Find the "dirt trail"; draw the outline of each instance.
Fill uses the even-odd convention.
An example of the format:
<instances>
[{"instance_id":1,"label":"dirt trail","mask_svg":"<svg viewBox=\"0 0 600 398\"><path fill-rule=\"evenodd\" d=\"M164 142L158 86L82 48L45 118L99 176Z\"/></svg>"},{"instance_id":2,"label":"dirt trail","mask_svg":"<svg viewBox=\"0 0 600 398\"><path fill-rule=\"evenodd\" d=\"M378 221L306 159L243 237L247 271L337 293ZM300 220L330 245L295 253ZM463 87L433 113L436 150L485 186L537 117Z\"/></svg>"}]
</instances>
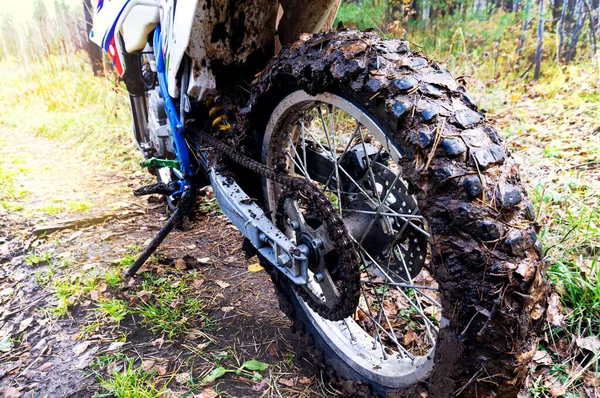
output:
<instances>
[{"instance_id":1,"label":"dirt trail","mask_svg":"<svg viewBox=\"0 0 600 398\"><path fill-rule=\"evenodd\" d=\"M241 249L242 237L212 205L203 209L192 223L170 235L149 265L144 267L140 275L107 288L108 273L126 269L124 259L150 239L165 220L163 205L157 198L135 198L129 193L132 186L148 178L137 172L130 180L102 169L98 164L78 162L67 148L59 143L24 133L0 128L0 142L20 157L18 162L0 162L0 166L19 172L15 181L27 193L18 200L23 210L8 211L0 206L0 397L86 397L105 392L98 378L109 379L111 372L125 371L126 357L135 360L135 368L142 363L158 389L163 389L165 396L205 396L213 391L239 397L281 393L291 396L330 396L335 394L316 377L314 365L302 360L294 350L295 338L288 329L289 324L278 307L269 278L264 271L252 272L256 258L245 259ZM202 299L202 320L185 334L171 339L160 331L150 332L154 325L133 310L147 295L159 297L158 292L145 292L140 285L168 279L173 287L181 281L194 287L185 291ZM106 210L130 214L99 224L58 231L41 238L34 238L30 232L35 225L75 218L86 218ZM213 383L198 384L200 379L219 365L231 370L250 359L269 363L269 368L261 373L262 382L232 371ZM131 309L120 322L96 315L102 303L122 300ZM56 314L61 305L60 291L73 289L64 304L69 311L61 317ZM58 214L48 214L48 205L60 205ZM86 203L84 211L69 204ZM185 324L188 319L175 319L170 322ZM176 299L169 307L177 309Z\"/></svg>"}]
</instances>

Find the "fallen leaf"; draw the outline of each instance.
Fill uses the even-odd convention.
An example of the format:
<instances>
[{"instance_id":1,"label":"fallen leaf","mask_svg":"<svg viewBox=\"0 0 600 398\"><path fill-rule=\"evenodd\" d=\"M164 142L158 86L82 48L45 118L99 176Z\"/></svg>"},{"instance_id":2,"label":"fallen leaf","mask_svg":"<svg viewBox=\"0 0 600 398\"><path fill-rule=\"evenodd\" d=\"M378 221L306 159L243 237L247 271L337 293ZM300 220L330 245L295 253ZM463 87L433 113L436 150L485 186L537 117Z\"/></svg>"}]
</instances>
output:
<instances>
[{"instance_id":1,"label":"fallen leaf","mask_svg":"<svg viewBox=\"0 0 600 398\"><path fill-rule=\"evenodd\" d=\"M136 294L137 297L143 300L144 300L152 295L152 291L146 290L142 290L137 293Z\"/></svg>"},{"instance_id":2,"label":"fallen leaf","mask_svg":"<svg viewBox=\"0 0 600 398\"><path fill-rule=\"evenodd\" d=\"M86 351L86 350L90 344L90 342L86 341L77 345L73 348L73 352L77 355L81 355L82 353Z\"/></svg>"},{"instance_id":3,"label":"fallen leaf","mask_svg":"<svg viewBox=\"0 0 600 398\"><path fill-rule=\"evenodd\" d=\"M287 378L280 378L278 382L289 387L293 387L295 384L295 382L293 378L285 379Z\"/></svg>"},{"instance_id":4,"label":"fallen leaf","mask_svg":"<svg viewBox=\"0 0 600 398\"><path fill-rule=\"evenodd\" d=\"M127 343L123 342L112 342L106 350L107 352L111 352L116 351L122 347Z\"/></svg>"},{"instance_id":5,"label":"fallen leaf","mask_svg":"<svg viewBox=\"0 0 600 398\"><path fill-rule=\"evenodd\" d=\"M254 391L261 391L265 389L267 387L269 379L267 378L263 378L259 383L252 386L251 389Z\"/></svg>"},{"instance_id":6,"label":"fallen leaf","mask_svg":"<svg viewBox=\"0 0 600 398\"><path fill-rule=\"evenodd\" d=\"M578 347L590 351L594 353L600 353L600 337L596 336L589 336L587 337L578 337L575 341Z\"/></svg>"},{"instance_id":7,"label":"fallen leaf","mask_svg":"<svg viewBox=\"0 0 600 398\"><path fill-rule=\"evenodd\" d=\"M159 338L152 341L151 344L156 347L161 348L164 343L164 339L163 338Z\"/></svg>"},{"instance_id":8,"label":"fallen leaf","mask_svg":"<svg viewBox=\"0 0 600 398\"><path fill-rule=\"evenodd\" d=\"M230 284L226 282L220 280L216 280L215 282L218 286L222 288L226 288L230 286Z\"/></svg>"},{"instance_id":9,"label":"fallen leaf","mask_svg":"<svg viewBox=\"0 0 600 398\"><path fill-rule=\"evenodd\" d=\"M299 379L299 383L304 384L310 384L312 383L312 379L307 377L303 377Z\"/></svg>"},{"instance_id":10,"label":"fallen leaf","mask_svg":"<svg viewBox=\"0 0 600 398\"><path fill-rule=\"evenodd\" d=\"M176 374L175 376L175 380L179 383L182 384L186 384L190 379L190 374L189 372L185 372L185 373Z\"/></svg>"},{"instance_id":11,"label":"fallen leaf","mask_svg":"<svg viewBox=\"0 0 600 398\"><path fill-rule=\"evenodd\" d=\"M68 237L67 237L66 241L69 242L83 235L83 231L81 230L78 231L72 234Z\"/></svg>"},{"instance_id":12,"label":"fallen leaf","mask_svg":"<svg viewBox=\"0 0 600 398\"><path fill-rule=\"evenodd\" d=\"M167 367L166 365L156 366L157 373L161 376L165 375L167 372Z\"/></svg>"},{"instance_id":13,"label":"fallen leaf","mask_svg":"<svg viewBox=\"0 0 600 398\"><path fill-rule=\"evenodd\" d=\"M550 356L546 351L542 350L538 350L535 354L533 358L533 361L541 365L551 365L553 362Z\"/></svg>"},{"instance_id":14,"label":"fallen leaf","mask_svg":"<svg viewBox=\"0 0 600 398\"><path fill-rule=\"evenodd\" d=\"M235 309L235 307L231 307L227 306L228 307L222 307L221 310L222 311L225 313L231 312L231 311Z\"/></svg>"},{"instance_id":15,"label":"fallen leaf","mask_svg":"<svg viewBox=\"0 0 600 398\"><path fill-rule=\"evenodd\" d=\"M208 264L210 263L210 259L209 257L206 257L202 258L197 258L198 263L204 264Z\"/></svg>"},{"instance_id":16,"label":"fallen leaf","mask_svg":"<svg viewBox=\"0 0 600 398\"><path fill-rule=\"evenodd\" d=\"M143 370L148 372L154 367L155 363L155 361L153 360L145 360L142 362L142 366Z\"/></svg>"},{"instance_id":17,"label":"fallen leaf","mask_svg":"<svg viewBox=\"0 0 600 398\"><path fill-rule=\"evenodd\" d=\"M213 388L207 388L203 389L199 396L199 398L214 398L218 396L218 395Z\"/></svg>"},{"instance_id":18,"label":"fallen leaf","mask_svg":"<svg viewBox=\"0 0 600 398\"><path fill-rule=\"evenodd\" d=\"M275 341L274 340L267 348L267 353L272 357L277 357L279 348L278 343Z\"/></svg>"},{"instance_id":19,"label":"fallen leaf","mask_svg":"<svg viewBox=\"0 0 600 398\"><path fill-rule=\"evenodd\" d=\"M106 283L101 283L98 287L98 291L101 293L105 292L106 291L108 287Z\"/></svg>"},{"instance_id":20,"label":"fallen leaf","mask_svg":"<svg viewBox=\"0 0 600 398\"><path fill-rule=\"evenodd\" d=\"M404 345L408 346L418 338L417 334L411 329L409 329L404 335Z\"/></svg>"},{"instance_id":21,"label":"fallen leaf","mask_svg":"<svg viewBox=\"0 0 600 398\"><path fill-rule=\"evenodd\" d=\"M46 362L37 369L41 372L44 372L50 368L54 364L51 362Z\"/></svg>"},{"instance_id":22,"label":"fallen leaf","mask_svg":"<svg viewBox=\"0 0 600 398\"><path fill-rule=\"evenodd\" d=\"M554 326L563 327L567 326L565 324L564 316L562 312L562 308L560 303L560 299L557 293L552 293L548 301L547 316L549 322Z\"/></svg>"},{"instance_id":23,"label":"fallen leaf","mask_svg":"<svg viewBox=\"0 0 600 398\"><path fill-rule=\"evenodd\" d=\"M99 292L97 290L94 290L90 291L90 296L91 300L97 301L99 297Z\"/></svg>"},{"instance_id":24,"label":"fallen leaf","mask_svg":"<svg viewBox=\"0 0 600 398\"><path fill-rule=\"evenodd\" d=\"M561 397L565 396L566 392L566 390L564 386L557 381L557 383L553 385L550 389L550 395L554 398Z\"/></svg>"},{"instance_id":25,"label":"fallen leaf","mask_svg":"<svg viewBox=\"0 0 600 398\"><path fill-rule=\"evenodd\" d=\"M263 268L259 263L255 263L248 266L248 271L253 272L258 272L264 269Z\"/></svg>"},{"instance_id":26,"label":"fallen leaf","mask_svg":"<svg viewBox=\"0 0 600 398\"><path fill-rule=\"evenodd\" d=\"M24 331L30 326L33 321L34 318L32 317L25 319L24 320L20 322L18 333L20 333Z\"/></svg>"},{"instance_id":27,"label":"fallen leaf","mask_svg":"<svg viewBox=\"0 0 600 398\"><path fill-rule=\"evenodd\" d=\"M0 395L4 398L19 398L23 395L17 389L12 387L7 387L9 388L0 389Z\"/></svg>"},{"instance_id":28,"label":"fallen leaf","mask_svg":"<svg viewBox=\"0 0 600 398\"><path fill-rule=\"evenodd\" d=\"M193 285L194 288L197 289L198 289L204 284L205 280L203 279L196 279L198 280L194 280Z\"/></svg>"},{"instance_id":29,"label":"fallen leaf","mask_svg":"<svg viewBox=\"0 0 600 398\"><path fill-rule=\"evenodd\" d=\"M175 268L179 270L185 270L187 267L185 261L182 259L177 259L175 263Z\"/></svg>"}]
</instances>

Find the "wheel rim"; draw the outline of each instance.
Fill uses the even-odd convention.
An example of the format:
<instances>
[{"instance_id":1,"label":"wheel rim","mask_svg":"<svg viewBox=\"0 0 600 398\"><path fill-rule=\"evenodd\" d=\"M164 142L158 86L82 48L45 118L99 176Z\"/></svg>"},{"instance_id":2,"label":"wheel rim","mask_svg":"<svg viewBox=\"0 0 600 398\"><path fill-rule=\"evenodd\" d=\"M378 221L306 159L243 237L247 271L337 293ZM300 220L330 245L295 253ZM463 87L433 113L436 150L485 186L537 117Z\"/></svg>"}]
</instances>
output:
<instances>
[{"instance_id":1,"label":"wheel rim","mask_svg":"<svg viewBox=\"0 0 600 398\"><path fill-rule=\"evenodd\" d=\"M349 222L357 213L372 217L366 228L354 228L352 236L360 244L361 268L361 303L355 315L342 321L328 321L317 314L298 296L298 300L309 320L328 345L353 369L364 377L390 388L407 386L425 378L433 368L433 355L438 331L443 322L436 284L424 269L419 275L409 270L408 261L416 267L422 267L428 254L423 250L422 240L428 238L423 218L418 213L415 198L413 211L406 215L407 205L391 206L390 196L407 203L409 199L400 192L401 171L398 166L401 153L377 124L352 103L339 96L329 93L311 96L303 91L296 91L283 99L273 112L267 126L262 148L263 161L270 167L281 166L283 155L277 155L277 150L286 152L287 171L318 181L316 166L307 159L307 142L321 150L334 166L326 183L320 186L338 201L338 207L349 230L354 226ZM375 224L385 225L386 220L394 224L388 229L394 232L400 223L388 219L401 220L403 227L398 236L411 230L412 236L398 245L396 250L386 250L390 258L395 251L405 273L385 266L373 250L365 248L365 239ZM368 163L363 177L372 181L364 185L347 175L345 185L341 183L348 171L337 165L346 159L353 142L364 149L364 163ZM371 158L365 144L365 138L374 139L375 147L379 147L379 157L383 151L390 156L386 179L377 180L374 171L377 157ZM345 198L341 187L352 188L353 183L354 188L375 211L350 208L349 192ZM336 127L336 115L339 111L355 121L357 133L341 134L336 144L336 136L342 128ZM277 184L266 180L265 188L268 210L276 210L279 192ZM326 140L309 129L316 125L322 128ZM420 339L427 341L427 346L414 348L414 341ZM388 305L391 299L399 309L395 315ZM312 126L305 125L309 112L312 116ZM335 173L333 188L328 182ZM393 169L394 175L392 184L389 174ZM408 327L404 323L407 317L411 322ZM293 239L288 228L284 233ZM360 191L371 188L371 194ZM407 304L409 311L401 315ZM323 106L328 116L324 116Z\"/></svg>"}]
</instances>

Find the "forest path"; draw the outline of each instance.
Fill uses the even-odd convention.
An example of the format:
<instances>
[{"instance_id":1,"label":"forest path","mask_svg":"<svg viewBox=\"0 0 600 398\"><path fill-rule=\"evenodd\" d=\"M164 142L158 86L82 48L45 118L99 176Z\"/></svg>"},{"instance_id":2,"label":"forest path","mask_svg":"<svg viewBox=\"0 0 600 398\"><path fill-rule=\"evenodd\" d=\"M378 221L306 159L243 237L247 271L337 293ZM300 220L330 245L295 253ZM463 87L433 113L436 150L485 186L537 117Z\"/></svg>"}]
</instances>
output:
<instances>
[{"instance_id":1,"label":"forest path","mask_svg":"<svg viewBox=\"0 0 600 398\"><path fill-rule=\"evenodd\" d=\"M135 278L125 279L122 274L140 249L165 222L164 205L158 197L134 198L130 188L151 180L144 172L136 172L126 178L106 169L98 162L79 160L65 145L26 133L0 128L0 143L11 150L0 154L0 344L0 396L77 397L106 393L118 387L126 389L137 397L144 388L154 396L213 396L214 391L235 396L259 396L283 389L290 395L332 396L332 392L316 378L314 366L296 357L295 338L288 329L289 323L279 309L268 274L256 267L256 258L246 259L241 249L242 236L219 212L212 198L201 198L197 218L182 230L173 232ZM267 371L227 374L212 383L199 383L202 378L218 367L234 371L246 360L257 360L269 364ZM44 225L64 225L65 220L89 220L66 228L36 236L32 232ZM98 223L97 214L112 214L105 222Z\"/></svg>"}]
</instances>

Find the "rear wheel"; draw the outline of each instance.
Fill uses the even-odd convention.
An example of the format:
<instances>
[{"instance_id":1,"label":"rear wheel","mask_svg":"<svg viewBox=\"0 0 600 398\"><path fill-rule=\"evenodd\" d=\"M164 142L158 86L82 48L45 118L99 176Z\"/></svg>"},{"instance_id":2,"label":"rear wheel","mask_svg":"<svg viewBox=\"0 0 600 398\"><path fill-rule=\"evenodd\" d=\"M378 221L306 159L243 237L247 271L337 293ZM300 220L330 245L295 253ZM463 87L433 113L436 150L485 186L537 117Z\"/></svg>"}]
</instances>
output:
<instances>
[{"instance_id":1,"label":"rear wheel","mask_svg":"<svg viewBox=\"0 0 600 398\"><path fill-rule=\"evenodd\" d=\"M300 244L306 236L321 239L320 259L309 273L309 283L304 287L296 287L272 270L282 308L300 330L306 331L322 353L326 366L342 378L367 383L379 395L393 389L411 389L420 382L427 382L431 396L472 395L516 396L523 381L526 364L535 351L538 334L543 321L547 289L529 204L511 157L503 151L496 131L485 122L465 93L448 74L420 54L411 52L404 41L383 41L374 34L346 31L314 36L283 52L254 84L251 119L261 145L262 161L280 172L306 177L328 195L356 243L361 262L361 300L355 314L341 321L327 321L306 305L306 300L327 296L325 274L335 274L337 259L321 223L311 207L301 196L289 197L273 181L264 181L265 208L288 237Z\"/></svg>"}]
</instances>

